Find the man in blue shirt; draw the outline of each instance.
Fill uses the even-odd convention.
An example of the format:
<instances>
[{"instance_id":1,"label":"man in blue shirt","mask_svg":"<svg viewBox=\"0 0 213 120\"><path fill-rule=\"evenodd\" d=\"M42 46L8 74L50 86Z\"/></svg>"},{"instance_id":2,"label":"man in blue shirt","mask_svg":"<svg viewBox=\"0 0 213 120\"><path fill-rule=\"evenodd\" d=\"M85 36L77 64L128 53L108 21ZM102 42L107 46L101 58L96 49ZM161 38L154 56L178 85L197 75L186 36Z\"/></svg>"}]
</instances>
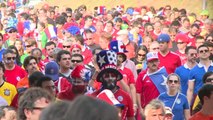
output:
<instances>
[{"instance_id":1,"label":"man in blue shirt","mask_svg":"<svg viewBox=\"0 0 213 120\"><path fill-rule=\"evenodd\" d=\"M181 79L181 93L184 93L182 94L186 95L188 87L188 78L190 70L196 65L197 65L196 61L197 57L197 52L196 48L192 46L188 46L187 48L186 46L185 52L187 60L185 64L179 67L175 70L175 73L179 75Z\"/></svg>"},{"instance_id":2,"label":"man in blue shirt","mask_svg":"<svg viewBox=\"0 0 213 120\"><path fill-rule=\"evenodd\" d=\"M209 59L210 53L208 46L204 45L200 45L197 49L198 55L200 62L191 70L189 74L189 78L187 94L187 98L191 106L193 103L192 101L194 97L192 96L196 96L198 92L198 91L203 85L202 78L205 73L209 71L213 71L213 64L211 60Z\"/></svg>"}]
</instances>

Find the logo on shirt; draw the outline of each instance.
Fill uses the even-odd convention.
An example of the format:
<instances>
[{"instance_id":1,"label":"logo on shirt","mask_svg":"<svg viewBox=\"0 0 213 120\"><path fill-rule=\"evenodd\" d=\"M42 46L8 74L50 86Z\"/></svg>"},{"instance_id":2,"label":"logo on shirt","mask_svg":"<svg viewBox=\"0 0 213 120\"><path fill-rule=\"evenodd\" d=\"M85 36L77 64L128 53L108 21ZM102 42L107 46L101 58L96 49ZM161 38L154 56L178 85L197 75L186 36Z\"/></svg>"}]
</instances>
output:
<instances>
[{"instance_id":1,"label":"logo on shirt","mask_svg":"<svg viewBox=\"0 0 213 120\"><path fill-rule=\"evenodd\" d=\"M20 81L20 77L18 75L16 78L17 81Z\"/></svg>"},{"instance_id":2,"label":"logo on shirt","mask_svg":"<svg viewBox=\"0 0 213 120\"><path fill-rule=\"evenodd\" d=\"M8 89L4 89L4 94L5 96L9 96L10 94L10 90Z\"/></svg>"},{"instance_id":3,"label":"logo on shirt","mask_svg":"<svg viewBox=\"0 0 213 120\"><path fill-rule=\"evenodd\" d=\"M182 101L178 98L176 102L178 104L182 103L180 102Z\"/></svg>"},{"instance_id":4,"label":"logo on shirt","mask_svg":"<svg viewBox=\"0 0 213 120\"><path fill-rule=\"evenodd\" d=\"M118 101L122 102L123 101L123 97L122 96L118 96Z\"/></svg>"}]
</instances>

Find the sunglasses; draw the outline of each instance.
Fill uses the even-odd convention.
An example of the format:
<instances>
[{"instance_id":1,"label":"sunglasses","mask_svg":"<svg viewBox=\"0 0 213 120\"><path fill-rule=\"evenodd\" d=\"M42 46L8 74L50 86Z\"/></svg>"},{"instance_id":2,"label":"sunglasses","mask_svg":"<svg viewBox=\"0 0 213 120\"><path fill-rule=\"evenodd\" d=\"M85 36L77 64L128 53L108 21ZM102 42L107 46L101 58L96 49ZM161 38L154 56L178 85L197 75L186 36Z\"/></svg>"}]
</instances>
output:
<instances>
[{"instance_id":1,"label":"sunglasses","mask_svg":"<svg viewBox=\"0 0 213 120\"><path fill-rule=\"evenodd\" d=\"M147 55L145 54L138 54L138 56L142 56L145 57Z\"/></svg>"},{"instance_id":2,"label":"sunglasses","mask_svg":"<svg viewBox=\"0 0 213 120\"><path fill-rule=\"evenodd\" d=\"M86 38L85 41L88 40L92 40L94 38Z\"/></svg>"},{"instance_id":3,"label":"sunglasses","mask_svg":"<svg viewBox=\"0 0 213 120\"><path fill-rule=\"evenodd\" d=\"M79 63L83 61L80 60L71 60L72 63Z\"/></svg>"},{"instance_id":4,"label":"sunglasses","mask_svg":"<svg viewBox=\"0 0 213 120\"><path fill-rule=\"evenodd\" d=\"M71 16L66 16L69 17L73 17Z\"/></svg>"},{"instance_id":5,"label":"sunglasses","mask_svg":"<svg viewBox=\"0 0 213 120\"><path fill-rule=\"evenodd\" d=\"M169 84L175 83L176 84L180 81L176 80L168 80Z\"/></svg>"},{"instance_id":6,"label":"sunglasses","mask_svg":"<svg viewBox=\"0 0 213 120\"><path fill-rule=\"evenodd\" d=\"M190 55L191 57L196 56L197 56L197 53L191 53Z\"/></svg>"},{"instance_id":7,"label":"sunglasses","mask_svg":"<svg viewBox=\"0 0 213 120\"><path fill-rule=\"evenodd\" d=\"M10 60L15 60L16 57L8 57L5 59Z\"/></svg>"},{"instance_id":8,"label":"sunglasses","mask_svg":"<svg viewBox=\"0 0 213 120\"><path fill-rule=\"evenodd\" d=\"M25 45L25 47L30 48L28 47L32 47L32 45Z\"/></svg>"},{"instance_id":9,"label":"sunglasses","mask_svg":"<svg viewBox=\"0 0 213 120\"><path fill-rule=\"evenodd\" d=\"M36 110L42 110L46 108L44 107L34 107L31 109Z\"/></svg>"},{"instance_id":10,"label":"sunglasses","mask_svg":"<svg viewBox=\"0 0 213 120\"><path fill-rule=\"evenodd\" d=\"M209 52L209 50L200 50L199 53L205 53Z\"/></svg>"},{"instance_id":11,"label":"sunglasses","mask_svg":"<svg viewBox=\"0 0 213 120\"><path fill-rule=\"evenodd\" d=\"M63 44L63 48L70 48L72 46L64 46Z\"/></svg>"},{"instance_id":12,"label":"sunglasses","mask_svg":"<svg viewBox=\"0 0 213 120\"><path fill-rule=\"evenodd\" d=\"M185 42L177 42L177 44L183 44Z\"/></svg>"},{"instance_id":13,"label":"sunglasses","mask_svg":"<svg viewBox=\"0 0 213 120\"><path fill-rule=\"evenodd\" d=\"M212 82L213 84L213 78L208 78L207 77L206 82Z\"/></svg>"}]
</instances>

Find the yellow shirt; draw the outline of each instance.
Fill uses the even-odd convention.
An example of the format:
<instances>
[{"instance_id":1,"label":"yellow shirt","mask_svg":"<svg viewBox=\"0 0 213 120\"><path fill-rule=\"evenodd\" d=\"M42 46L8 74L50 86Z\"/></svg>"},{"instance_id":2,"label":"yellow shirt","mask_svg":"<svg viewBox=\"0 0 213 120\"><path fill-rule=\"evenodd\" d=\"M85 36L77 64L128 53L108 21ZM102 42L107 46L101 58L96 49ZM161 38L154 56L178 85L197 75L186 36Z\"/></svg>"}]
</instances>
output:
<instances>
[{"instance_id":1,"label":"yellow shirt","mask_svg":"<svg viewBox=\"0 0 213 120\"><path fill-rule=\"evenodd\" d=\"M0 96L4 98L8 103L8 105L10 105L14 98L17 93L17 91L14 85L11 84L7 82L4 82L0 87Z\"/></svg>"},{"instance_id":2,"label":"yellow shirt","mask_svg":"<svg viewBox=\"0 0 213 120\"><path fill-rule=\"evenodd\" d=\"M199 104L200 100L198 96L196 96L194 103L192 107L192 110L194 110L198 104Z\"/></svg>"}]
</instances>

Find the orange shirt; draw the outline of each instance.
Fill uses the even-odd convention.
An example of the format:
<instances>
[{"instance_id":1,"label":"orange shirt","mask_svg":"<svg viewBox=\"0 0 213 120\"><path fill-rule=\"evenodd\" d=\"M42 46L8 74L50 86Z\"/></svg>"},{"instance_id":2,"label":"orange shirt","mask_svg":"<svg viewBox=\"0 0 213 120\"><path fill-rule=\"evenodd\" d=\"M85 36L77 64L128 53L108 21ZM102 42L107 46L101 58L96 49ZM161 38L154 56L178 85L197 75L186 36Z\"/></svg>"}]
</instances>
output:
<instances>
[{"instance_id":1,"label":"orange shirt","mask_svg":"<svg viewBox=\"0 0 213 120\"><path fill-rule=\"evenodd\" d=\"M213 115L204 115L203 112L202 114L200 110L199 112L193 115L189 120L213 120Z\"/></svg>"},{"instance_id":2,"label":"orange shirt","mask_svg":"<svg viewBox=\"0 0 213 120\"><path fill-rule=\"evenodd\" d=\"M17 84L16 88L29 88L29 84L28 75L26 76L20 80Z\"/></svg>"}]
</instances>

